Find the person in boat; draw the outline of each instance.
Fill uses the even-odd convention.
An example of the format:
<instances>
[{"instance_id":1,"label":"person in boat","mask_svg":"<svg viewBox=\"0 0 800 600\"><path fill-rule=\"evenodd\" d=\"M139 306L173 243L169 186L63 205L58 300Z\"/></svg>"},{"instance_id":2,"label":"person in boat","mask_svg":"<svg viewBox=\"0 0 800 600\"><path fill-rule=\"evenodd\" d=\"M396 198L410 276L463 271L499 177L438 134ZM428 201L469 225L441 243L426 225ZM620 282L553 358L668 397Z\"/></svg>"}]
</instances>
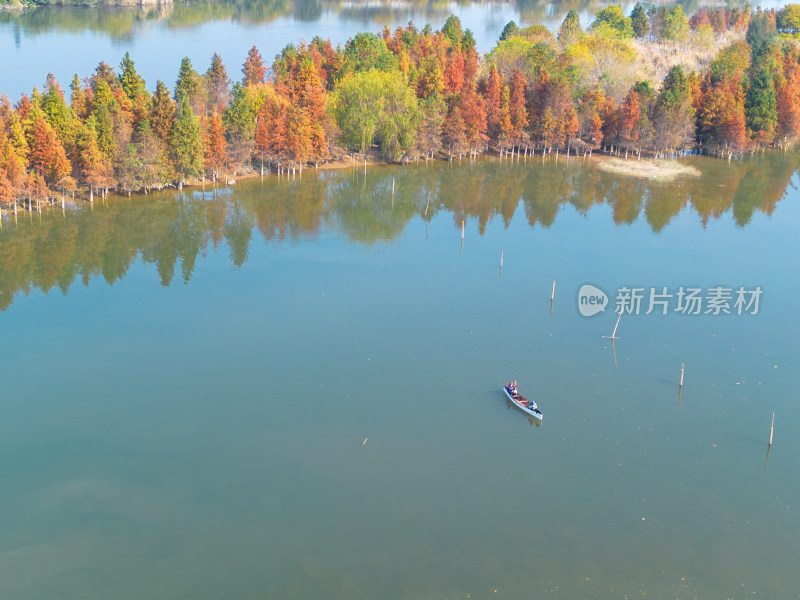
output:
<instances>
[{"instance_id":1,"label":"person in boat","mask_svg":"<svg viewBox=\"0 0 800 600\"><path fill-rule=\"evenodd\" d=\"M514 382L509 382L507 388L510 394L514 397L518 396L518 392L516 388L516 386Z\"/></svg>"}]
</instances>

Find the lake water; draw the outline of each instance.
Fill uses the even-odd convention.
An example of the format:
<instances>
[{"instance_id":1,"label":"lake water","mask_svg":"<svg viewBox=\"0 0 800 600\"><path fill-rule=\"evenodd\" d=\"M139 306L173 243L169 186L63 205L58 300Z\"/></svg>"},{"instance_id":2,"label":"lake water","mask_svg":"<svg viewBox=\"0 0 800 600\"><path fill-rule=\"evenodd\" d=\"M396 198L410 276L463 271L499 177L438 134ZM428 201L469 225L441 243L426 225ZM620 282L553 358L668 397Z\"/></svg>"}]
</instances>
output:
<instances>
[{"instance_id":1,"label":"lake water","mask_svg":"<svg viewBox=\"0 0 800 600\"><path fill-rule=\"evenodd\" d=\"M657 184L606 175L581 160L513 163L496 159L325 172L306 171L299 179L256 178L225 186L156 194L5 216L0 237L0 329L3 341L0 452L4 489L0 502L0 598L326 598L348 600L383 598L796 598L800 589L800 482L795 471L800 454L797 358L800 201L796 156L773 153L732 162L692 158L704 178ZM680 287L762 289L757 314L681 314L671 298L668 313L624 314L611 347L616 291L623 286L676 293ZM545 414L540 427L509 406L499 387L511 378ZM591 318L578 313L578 289L589 282L608 293L611 307ZM766 454L774 410L774 445Z\"/></svg>"}]
</instances>

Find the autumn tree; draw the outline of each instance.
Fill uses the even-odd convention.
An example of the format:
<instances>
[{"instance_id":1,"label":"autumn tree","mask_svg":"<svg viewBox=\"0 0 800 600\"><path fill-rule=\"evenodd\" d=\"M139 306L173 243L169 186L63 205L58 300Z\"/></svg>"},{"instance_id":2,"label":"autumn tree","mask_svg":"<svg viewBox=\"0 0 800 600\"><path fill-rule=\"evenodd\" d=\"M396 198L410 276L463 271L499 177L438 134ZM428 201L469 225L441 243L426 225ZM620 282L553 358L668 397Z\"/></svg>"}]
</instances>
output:
<instances>
[{"instance_id":1,"label":"autumn tree","mask_svg":"<svg viewBox=\"0 0 800 600\"><path fill-rule=\"evenodd\" d=\"M87 117L89 108L89 103L81 81L76 73L74 75L70 84L70 88L71 92L70 97L70 106L78 118L83 120Z\"/></svg>"},{"instance_id":2,"label":"autumn tree","mask_svg":"<svg viewBox=\"0 0 800 600\"><path fill-rule=\"evenodd\" d=\"M216 111L223 110L228 103L230 79L227 74L226 69L219 54L214 52L211 63L203 79L205 84L207 99L208 97L209 110Z\"/></svg>"},{"instance_id":3,"label":"autumn tree","mask_svg":"<svg viewBox=\"0 0 800 600\"><path fill-rule=\"evenodd\" d=\"M175 103L172 99L169 91L163 81L158 80L156 84L156 89L152 96L151 101L149 127L154 135L164 144L168 142L175 118Z\"/></svg>"},{"instance_id":4,"label":"autumn tree","mask_svg":"<svg viewBox=\"0 0 800 600\"><path fill-rule=\"evenodd\" d=\"M464 85L465 80L464 65L464 57L459 50L451 50L448 54L444 71L444 83L446 92L450 94L458 94Z\"/></svg>"},{"instance_id":5,"label":"autumn tree","mask_svg":"<svg viewBox=\"0 0 800 600\"><path fill-rule=\"evenodd\" d=\"M501 157L508 147L513 144L514 134L510 113L510 90L508 86L504 85L502 90L498 123L499 132L497 137L499 142Z\"/></svg>"},{"instance_id":6,"label":"autumn tree","mask_svg":"<svg viewBox=\"0 0 800 600\"><path fill-rule=\"evenodd\" d=\"M617 121L618 135L620 142L626 147L626 159L630 147L634 145L638 142L638 126L641 115L641 111L639 95L635 91L631 90L619 108Z\"/></svg>"},{"instance_id":7,"label":"autumn tree","mask_svg":"<svg viewBox=\"0 0 800 600\"><path fill-rule=\"evenodd\" d=\"M472 154L475 155L482 150L488 140L486 133L487 128L486 119L486 112L483 99L477 92L476 83L473 81L467 83L464 90L458 97L458 104L465 127L466 141Z\"/></svg>"},{"instance_id":8,"label":"autumn tree","mask_svg":"<svg viewBox=\"0 0 800 600\"><path fill-rule=\"evenodd\" d=\"M266 109L266 106L262 106L259 111L256 118L256 125L254 135L254 146L256 154L260 161L261 174L263 175L265 161L267 160L272 146L269 123L269 116Z\"/></svg>"},{"instance_id":9,"label":"autumn tree","mask_svg":"<svg viewBox=\"0 0 800 600\"><path fill-rule=\"evenodd\" d=\"M225 138L221 116L215 111L210 118L205 138L203 164L207 173L211 176L212 181L216 182L220 171L224 168L227 160L227 152Z\"/></svg>"},{"instance_id":10,"label":"autumn tree","mask_svg":"<svg viewBox=\"0 0 800 600\"><path fill-rule=\"evenodd\" d=\"M116 183L113 174L113 167L109 158L100 151L96 129L96 123L94 117L89 117L78 137L78 169L81 179L89 186L90 194L90 200L93 200L95 190L103 190L113 187Z\"/></svg>"},{"instance_id":11,"label":"autumn tree","mask_svg":"<svg viewBox=\"0 0 800 600\"><path fill-rule=\"evenodd\" d=\"M776 132L778 138L784 146L790 141L800 137L800 67L797 63L787 60L785 64L785 75L776 92L776 111L777 115Z\"/></svg>"},{"instance_id":12,"label":"autumn tree","mask_svg":"<svg viewBox=\"0 0 800 600\"><path fill-rule=\"evenodd\" d=\"M487 128L488 134L491 139L497 140L500 133L500 116L502 92L503 85L498 71L496 65L492 64L486 84L484 95L487 119Z\"/></svg>"},{"instance_id":13,"label":"autumn tree","mask_svg":"<svg viewBox=\"0 0 800 600\"><path fill-rule=\"evenodd\" d=\"M456 103L452 103L447 113L442 126L443 140L448 149L448 153L451 159L454 154L461 157L466 153L468 148L467 144L466 125L462 117L460 108Z\"/></svg>"},{"instance_id":14,"label":"autumn tree","mask_svg":"<svg viewBox=\"0 0 800 600\"><path fill-rule=\"evenodd\" d=\"M521 69L515 68L512 73L509 88L510 92L509 105L509 112L512 128L513 142L519 144L522 140L522 136L529 124L527 109L527 100L526 95L528 87L528 83Z\"/></svg>"},{"instance_id":15,"label":"autumn tree","mask_svg":"<svg viewBox=\"0 0 800 600\"><path fill-rule=\"evenodd\" d=\"M71 167L63 147L53 130L42 116L35 118L33 135L31 142L29 160L31 170L44 180L49 185L53 185L69 174Z\"/></svg>"},{"instance_id":16,"label":"autumn tree","mask_svg":"<svg viewBox=\"0 0 800 600\"><path fill-rule=\"evenodd\" d=\"M242 81L245 86L263 83L266 75L267 70L260 53L255 45L249 51L242 69L243 77Z\"/></svg>"}]
</instances>

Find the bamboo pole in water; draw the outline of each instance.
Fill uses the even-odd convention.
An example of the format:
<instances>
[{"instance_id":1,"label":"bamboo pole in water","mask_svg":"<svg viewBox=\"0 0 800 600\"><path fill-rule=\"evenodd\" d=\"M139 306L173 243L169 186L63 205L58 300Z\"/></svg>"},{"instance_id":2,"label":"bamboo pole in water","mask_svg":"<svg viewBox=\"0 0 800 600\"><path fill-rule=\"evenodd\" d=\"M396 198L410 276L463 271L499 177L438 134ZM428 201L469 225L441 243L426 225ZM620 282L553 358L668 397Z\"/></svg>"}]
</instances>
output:
<instances>
[{"instance_id":1,"label":"bamboo pole in water","mask_svg":"<svg viewBox=\"0 0 800 600\"><path fill-rule=\"evenodd\" d=\"M681 367L681 371L680 382L679 387L682 387L684 379L684 365L683 363Z\"/></svg>"},{"instance_id":2,"label":"bamboo pole in water","mask_svg":"<svg viewBox=\"0 0 800 600\"><path fill-rule=\"evenodd\" d=\"M770 431L769 445L771 448L771 446L773 442L774 422L775 415L774 410L772 416L772 421Z\"/></svg>"}]
</instances>

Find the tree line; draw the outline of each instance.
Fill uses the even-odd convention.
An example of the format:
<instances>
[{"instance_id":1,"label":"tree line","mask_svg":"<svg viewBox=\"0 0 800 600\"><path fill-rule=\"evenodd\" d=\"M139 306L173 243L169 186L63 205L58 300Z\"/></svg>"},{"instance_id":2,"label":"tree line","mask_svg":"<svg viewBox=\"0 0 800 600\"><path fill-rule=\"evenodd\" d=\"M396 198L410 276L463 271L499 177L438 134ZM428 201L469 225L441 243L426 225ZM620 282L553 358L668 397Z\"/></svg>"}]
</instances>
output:
<instances>
[{"instance_id":1,"label":"tree line","mask_svg":"<svg viewBox=\"0 0 800 600\"><path fill-rule=\"evenodd\" d=\"M660 155L691 149L727 156L771 146L787 147L800 137L800 4L777 10L704 9L688 18L679 5L646 10L638 3L629 16L617 4L601 9L585 31L574 11L569 12L555 35L541 24L522 28L511 22L504 29L494 49L479 56L472 33L452 15L439 31L412 25L356 35L341 48L317 37L307 44L287 45L268 67L256 46L250 50L235 83L217 53L202 74L184 57L172 90L159 80L151 93L128 53L116 70L103 62L83 81L75 74L66 93L51 74L42 89L23 94L15 104L0 97L0 204L31 204L84 189L91 200L96 193L142 191L264 170L293 173L310 165L372 154L389 161L402 162L494 152L501 154L605 151Z\"/></svg>"}]
</instances>

